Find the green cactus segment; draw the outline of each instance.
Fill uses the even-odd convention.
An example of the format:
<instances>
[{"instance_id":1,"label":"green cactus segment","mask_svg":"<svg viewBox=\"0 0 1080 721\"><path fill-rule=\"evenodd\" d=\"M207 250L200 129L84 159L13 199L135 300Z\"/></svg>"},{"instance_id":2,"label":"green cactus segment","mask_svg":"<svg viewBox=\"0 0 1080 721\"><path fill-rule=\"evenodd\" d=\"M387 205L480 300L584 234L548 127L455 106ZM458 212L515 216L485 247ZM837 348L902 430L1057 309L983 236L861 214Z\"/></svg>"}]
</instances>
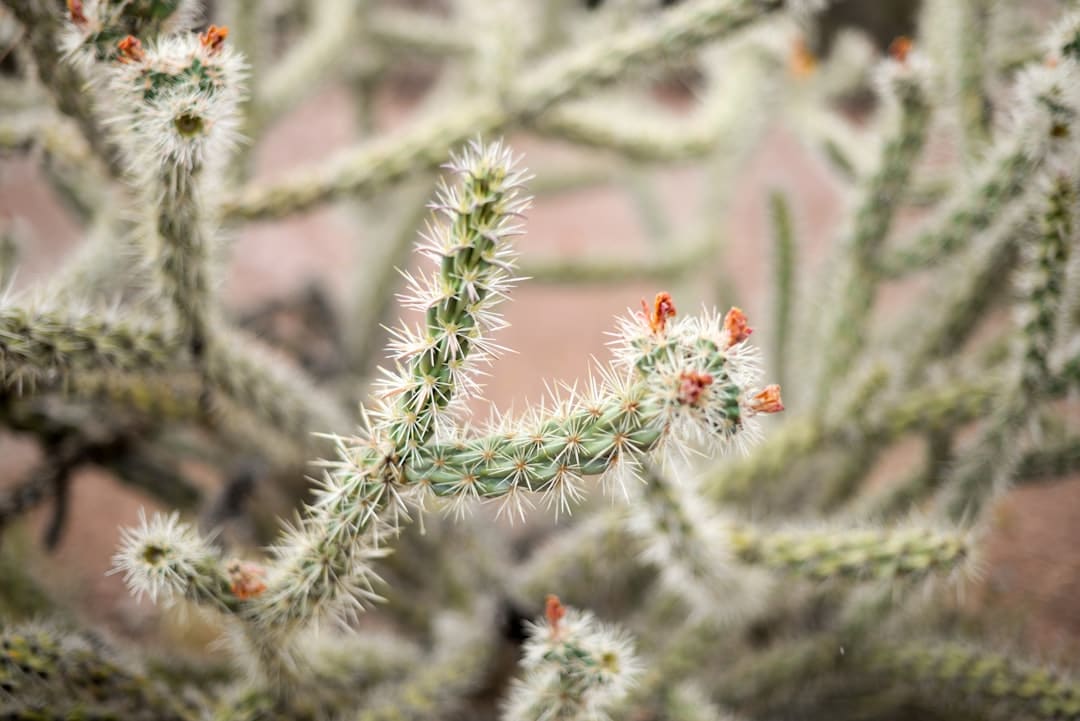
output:
<instances>
[{"instance_id":1,"label":"green cactus segment","mask_svg":"<svg viewBox=\"0 0 1080 721\"><path fill-rule=\"evenodd\" d=\"M1019 462L1016 473L1018 482L1035 483L1053 480L1074 472L1080 468L1080 438L1071 437L1049 443L1047 447L1030 450Z\"/></svg>"},{"instance_id":2,"label":"green cactus segment","mask_svg":"<svg viewBox=\"0 0 1080 721\"><path fill-rule=\"evenodd\" d=\"M0 630L0 689L17 701L11 708L0 703L0 712L14 714L13 718L98 718L157 719L164 721L186 721L196 718L196 714L175 701L168 693L141 674L126 669L105 656L99 642L73 634L61 633L41 628L31 627ZM56 713L61 706L71 713Z\"/></svg>"},{"instance_id":3,"label":"green cactus segment","mask_svg":"<svg viewBox=\"0 0 1080 721\"><path fill-rule=\"evenodd\" d=\"M680 4L658 16L657 22L643 24L571 49L529 71L522 76L505 98L479 97L453 110L441 109L437 120L411 126L378 141L361 143L329 163L294 173L292 177L272 185L243 187L223 200L222 215L226 220L246 220L287 215L345 195L372 195L414 172L437 165L445 155L445 148L460 144L477 133L497 133L516 122L527 119L590 87L614 81L631 69L662 60L670 54L690 50L709 41L730 36L783 7L779 0L700 0Z\"/></svg>"},{"instance_id":4,"label":"green cactus segment","mask_svg":"<svg viewBox=\"0 0 1080 721\"><path fill-rule=\"evenodd\" d=\"M927 267L964 248L973 236L991 227L1006 208L1026 190L1038 164L1031 159L1028 147L1017 147L997 154L989 160L981 182L963 196L946 212L924 229L907 245L883 255L876 267L878 273L887 278L893 278Z\"/></svg>"},{"instance_id":5,"label":"green cactus segment","mask_svg":"<svg viewBox=\"0 0 1080 721\"><path fill-rule=\"evenodd\" d=\"M178 342L157 327L94 313L75 315L49 310L36 310L10 307L0 310L0 374L7 383L16 384L40 381L64 381L69 374L106 370L129 371L162 368L173 361L179 348Z\"/></svg>"},{"instance_id":6,"label":"green cactus segment","mask_svg":"<svg viewBox=\"0 0 1080 721\"><path fill-rule=\"evenodd\" d=\"M180 522L178 511L167 516L159 514L148 520L143 514L140 526L123 529L121 549L113 556L114 569L122 573L129 588L136 596L148 595L154 602L160 597L169 600L179 597L223 610L237 611L240 603L232 588L232 584L221 563L218 550L210 546L189 524Z\"/></svg>"},{"instance_id":7,"label":"green cactus segment","mask_svg":"<svg viewBox=\"0 0 1080 721\"><path fill-rule=\"evenodd\" d=\"M328 429L348 427L349 418L342 410L337 399L315 386L311 381L260 348L255 339L239 333L216 334L205 356L207 377L217 393L264 421L274 431L275 443L285 440L310 449L314 440L310 434Z\"/></svg>"},{"instance_id":8,"label":"green cactus segment","mask_svg":"<svg viewBox=\"0 0 1080 721\"><path fill-rule=\"evenodd\" d=\"M140 74L138 85L143 88L142 96L144 101L153 102L165 91L178 91L187 86L190 92L212 95L223 87L221 73L215 68L206 64L197 56L191 58L190 63L180 69L172 68L165 70L148 67Z\"/></svg>"},{"instance_id":9,"label":"green cactus segment","mask_svg":"<svg viewBox=\"0 0 1080 721\"><path fill-rule=\"evenodd\" d=\"M718 566L708 526L719 525L715 519L698 510L695 514L689 506L697 500L688 500L680 485L673 483L650 464L646 483L642 492L643 503L635 505L635 513L639 514L637 526L647 545L649 558L683 584L687 578L703 586L710 586L707 591L715 593L714 583L717 576ZM677 590L690 596L690 590L680 586Z\"/></svg>"},{"instance_id":10,"label":"green cactus segment","mask_svg":"<svg viewBox=\"0 0 1080 721\"><path fill-rule=\"evenodd\" d=\"M385 390L398 397L396 410L387 418L386 429L394 444L407 455L434 436L441 415L453 400L469 395L471 366L495 356L499 349L487 340L486 333L502 324L490 309L503 298L513 279L509 277L513 257L507 240L518 232L514 223L529 203L522 190L523 173L514 171L512 154L499 143L483 148L475 142L467 153L449 167L463 179L454 189L444 186L434 206L449 221L444 227L429 230L428 244L420 250L440 263L437 276L427 281L410 280L425 314L425 327L418 333L406 330L398 332L397 355L408 363L404 379L391 378Z\"/></svg>"},{"instance_id":11,"label":"green cactus segment","mask_svg":"<svg viewBox=\"0 0 1080 721\"><path fill-rule=\"evenodd\" d=\"M927 303L937 310L929 319L923 314L912 322L904 336L907 345L904 362L906 378L917 379L923 375L930 361L951 356L964 347L994 301L1000 298L1007 288L1001 281L1016 265L1020 240L1024 234L1025 217L1023 221L1016 219L1002 220L987 236L980 246L973 248L961 258L956 259L954 267L963 269L956 281L940 289Z\"/></svg>"},{"instance_id":12,"label":"green cactus segment","mask_svg":"<svg viewBox=\"0 0 1080 721\"><path fill-rule=\"evenodd\" d=\"M1074 239L1073 205L1076 199L1072 181L1064 176L1055 179L1048 195L1046 208L1041 220L1040 242L1032 244L1028 288L1024 301L1026 308L1020 328L1024 342L1021 359L1020 390L1024 393L1036 393L1045 388L1050 374L1047 356L1055 338L1058 314L1064 292L1066 267L1069 257L1070 246Z\"/></svg>"},{"instance_id":13,"label":"green cactus segment","mask_svg":"<svg viewBox=\"0 0 1080 721\"><path fill-rule=\"evenodd\" d=\"M909 78L895 83L900 109L899 125L882 149L881 166L869 180L861 203L856 211L853 235L850 241L857 261L866 267L871 265L884 241L910 178L916 161L925 143L931 114L931 109L924 90L917 80Z\"/></svg>"},{"instance_id":14,"label":"green cactus segment","mask_svg":"<svg viewBox=\"0 0 1080 721\"><path fill-rule=\"evenodd\" d=\"M960 21L957 27L962 29L959 35L957 52L952 71L954 78L952 82L957 94L956 107L960 127L962 131L960 139L965 158L970 162L978 159L988 143L990 137L992 104L987 92L985 71L988 61L985 39L991 24L991 15L988 2L960 2L958 9Z\"/></svg>"},{"instance_id":15,"label":"green cactus segment","mask_svg":"<svg viewBox=\"0 0 1080 721\"><path fill-rule=\"evenodd\" d=\"M915 75L905 69L902 76L892 83L899 104L899 119L896 127L882 149L880 166L861 191L861 199L855 213L854 225L844 247L850 256L842 277L839 296L828 320L821 377L815 391L819 407L831 394L834 386L849 368L863 348L869 311L873 307L879 278L875 270L881 247L887 236L926 139L931 112L925 92Z\"/></svg>"},{"instance_id":16,"label":"green cactus segment","mask_svg":"<svg viewBox=\"0 0 1080 721\"><path fill-rule=\"evenodd\" d=\"M178 320L180 333L186 339L193 356L197 358L202 357L207 341L211 299L211 285L209 281L209 239L201 218L198 186L198 169L190 170L181 166L168 166L162 170L161 185L163 191L157 219L157 230L160 240L158 251L159 278L164 294L171 304Z\"/></svg>"},{"instance_id":17,"label":"green cactus segment","mask_svg":"<svg viewBox=\"0 0 1080 721\"><path fill-rule=\"evenodd\" d=\"M1074 32L1064 45L1061 48L1062 55L1076 61L1080 61L1080 32Z\"/></svg>"},{"instance_id":18,"label":"green cactus segment","mask_svg":"<svg viewBox=\"0 0 1080 721\"><path fill-rule=\"evenodd\" d=\"M488 670L492 660L492 650L497 646L484 634L473 634L455 644L453 648L439 649L441 658L430 659L403 681L383 686L378 700L365 706L354 718L358 721L426 721L434 713L452 715L463 706L467 693L475 688L484 673Z\"/></svg>"},{"instance_id":19,"label":"green cactus segment","mask_svg":"<svg viewBox=\"0 0 1080 721\"><path fill-rule=\"evenodd\" d=\"M522 116L533 117L583 88L615 79L627 68L659 60L674 53L687 52L709 41L730 35L782 7L780 0L692 0L657 16L655 20L571 49L556 59L546 63L522 77L510 94L509 103Z\"/></svg>"},{"instance_id":20,"label":"green cactus segment","mask_svg":"<svg viewBox=\"0 0 1080 721\"><path fill-rule=\"evenodd\" d=\"M1009 712L1008 718L1041 719L1080 719L1080 684L1059 675L1048 669L1021 663L1003 655L987 653L977 648L956 644L933 645L926 643L911 643L902 645L876 647L870 651L868 660L873 668L886 671L907 681L933 685L936 694L944 693L948 696L963 695L967 698L955 699L981 709L994 709Z\"/></svg>"},{"instance_id":21,"label":"green cactus segment","mask_svg":"<svg viewBox=\"0 0 1080 721\"><path fill-rule=\"evenodd\" d=\"M758 490L785 473L796 463L820 451L847 443L856 433L868 443L890 443L914 431L950 429L976 419L990 411L999 395L1003 380L998 375L972 379L960 379L935 386L923 387L880 405L855 427L848 416L822 424L810 418L790 419L757 448L754 454L744 460L722 464L705 482L705 495L717 503L731 503L748 500Z\"/></svg>"},{"instance_id":22,"label":"green cactus segment","mask_svg":"<svg viewBox=\"0 0 1080 721\"><path fill-rule=\"evenodd\" d=\"M223 572L221 563L217 557L209 555L202 558L180 558L175 549L166 546L160 547L147 546L145 560L147 564L155 564L162 568L162 576L171 575L167 582L176 584L183 588L183 594L188 600L212 607L233 611L239 607L239 602L233 591L229 580Z\"/></svg>"},{"instance_id":23,"label":"green cactus segment","mask_svg":"<svg viewBox=\"0 0 1080 721\"><path fill-rule=\"evenodd\" d=\"M484 498L498 497L518 488L532 492L548 490L563 477L600 475L622 460L634 460L654 449L666 435L671 409L670 400L655 388L651 376L658 371L657 360L672 352L671 339L661 343L638 361L639 381L595 404L584 405L561 416L540 420L538 424L513 433L492 435L460 443L431 444L422 449L418 461L406 464L403 469L404 482L425 485L438 497L472 492ZM717 436L726 437L736 433L742 423L741 390L725 371L726 356L713 344L711 356L698 369L714 376L716 402L723 421L711 429Z\"/></svg>"},{"instance_id":24,"label":"green cactus segment","mask_svg":"<svg viewBox=\"0 0 1080 721\"><path fill-rule=\"evenodd\" d=\"M1055 340L1058 314L1064 290L1066 264L1074 230L1072 212L1075 195L1071 181L1060 177L1053 180L1046 198L1039 238L1027 248L1028 276L1024 286L1016 348L1017 375L1000 393L994 412L976 444L977 452L966 462L958 466L949 484L943 491L945 507L951 518L958 520L971 517L985 506L989 492L1003 488L1012 478L1020 459L1017 447L1020 433L1037 402L1052 390L1048 354Z\"/></svg>"},{"instance_id":25,"label":"green cactus segment","mask_svg":"<svg viewBox=\"0 0 1080 721\"><path fill-rule=\"evenodd\" d=\"M489 498L501 496L515 488L536 492L546 490L562 476L601 475L619 455L638 456L651 450L663 436L663 407L645 398L643 385L632 389L626 395L632 408L619 401L594 410L581 411L563 420L548 420L532 431L505 436L490 436L466 442L463 447L439 444L424 449L420 462L404 467L405 481L426 485L436 496L452 496L474 489L479 496Z\"/></svg>"},{"instance_id":26,"label":"green cactus segment","mask_svg":"<svg viewBox=\"0 0 1080 721\"><path fill-rule=\"evenodd\" d=\"M933 573L954 571L969 559L971 551L968 539L962 534L917 529L840 531L763 531L747 527L737 527L730 532L731 548L739 561L821 580L840 578L896 579L923 577Z\"/></svg>"},{"instance_id":27,"label":"green cactus segment","mask_svg":"<svg viewBox=\"0 0 1080 721\"><path fill-rule=\"evenodd\" d=\"M786 362L792 323L794 301L796 296L795 287L795 272L798 246L794 232L789 197L783 191L775 190L769 194L769 212L772 238L773 318L774 326L771 347L772 362L775 368L777 382L782 386L787 383Z\"/></svg>"}]
</instances>

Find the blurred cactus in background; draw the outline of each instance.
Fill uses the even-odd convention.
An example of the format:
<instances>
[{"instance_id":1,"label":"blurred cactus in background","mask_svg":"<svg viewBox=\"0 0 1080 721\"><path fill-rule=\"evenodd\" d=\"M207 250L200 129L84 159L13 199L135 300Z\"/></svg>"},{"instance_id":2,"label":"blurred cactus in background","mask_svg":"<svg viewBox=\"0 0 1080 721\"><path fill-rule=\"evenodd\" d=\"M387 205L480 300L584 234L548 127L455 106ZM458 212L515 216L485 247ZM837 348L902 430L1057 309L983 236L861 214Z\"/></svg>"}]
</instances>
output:
<instances>
[{"instance_id":1,"label":"blurred cactus in background","mask_svg":"<svg viewBox=\"0 0 1080 721\"><path fill-rule=\"evenodd\" d=\"M3 0L0 6L0 146L9 157L31 154L84 238L49 276L24 283L16 272L32 226L0 217L0 421L41 448L39 462L0 488L0 719L506 719L1080 719L1080 689L1067 654L1010 639L1017 626L999 606L966 602L994 562L986 552L1002 497L1016 485L1048 484L1080 469L1074 398L1080 379L1080 255L1075 247L1080 196L1080 15L1050 0L1027 7L995 0L923 0L914 31L879 49L866 30L833 27L844 4L790 0L319 1ZM587 375L557 379L516 413L484 400L484 381L505 376L502 304L521 286L613 286L628 304ZM279 223L331 203L348 217L361 247L346 301L318 286L243 315L224 296L244 224ZM791 189L766 191L759 249L769 316L750 327L747 267L725 239L748 159L768 143L765 124L782 125L840 186L846 214L823 258L811 246ZM108 579L146 603L103 613L57 591L55 567L27 535L45 509L44 550L53 551L85 508L72 500L76 472L101 467L148 507L122 529L98 528L117 540ZM526 243L531 207L556 194L603 188L628 194L651 246L565 255ZM310 108L319 86L339 86L355 109L357 142L278 176L257 172L257 155L289 113ZM670 164L693 167L701 199L695 215L666 207L653 169ZM421 85L419 109L388 129L377 116L388 86ZM542 318L565 356L590 357L575 339L581 317L555 304Z\"/></svg>"}]
</instances>

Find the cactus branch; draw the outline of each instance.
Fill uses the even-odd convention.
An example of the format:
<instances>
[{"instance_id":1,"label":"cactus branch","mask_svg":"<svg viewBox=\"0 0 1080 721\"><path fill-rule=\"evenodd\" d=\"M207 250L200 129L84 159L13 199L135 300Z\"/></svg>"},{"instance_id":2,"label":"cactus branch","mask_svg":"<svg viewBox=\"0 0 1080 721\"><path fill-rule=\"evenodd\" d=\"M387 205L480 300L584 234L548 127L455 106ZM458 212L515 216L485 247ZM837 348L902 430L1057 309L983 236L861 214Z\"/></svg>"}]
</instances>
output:
<instances>
[{"instance_id":1,"label":"cactus branch","mask_svg":"<svg viewBox=\"0 0 1080 721\"><path fill-rule=\"evenodd\" d=\"M947 573L962 569L971 554L970 540L960 533L941 533L925 529L801 531L763 531L743 526L732 531L731 540L733 552L738 560L819 580L842 577L865 578L884 580L917 579L943 571Z\"/></svg>"},{"instance_id":2,"label":"cactus branch","mask_svg":"<svg viewBox=\"0 0 1080 721\"><path fill-rule=\"evenodd\" d=\"M733 33L779 7L779 0L695 0L662 15L656 23L570 50L524 75L501 104L494 99L480 98L451 112L441 110L439 119L413 125L382 139L346 150L323 166L295 173L291 179L270 186L247 186L223 201L223 217L234 220L286 215L347 194L360 195L373 193L420 169L441 163L447 148L457 145L474 135L496 133L518 119L534 116L589 86L614 80L630 66L645 64L674 49L686 49Z\"/></svg>"}]
</instances>

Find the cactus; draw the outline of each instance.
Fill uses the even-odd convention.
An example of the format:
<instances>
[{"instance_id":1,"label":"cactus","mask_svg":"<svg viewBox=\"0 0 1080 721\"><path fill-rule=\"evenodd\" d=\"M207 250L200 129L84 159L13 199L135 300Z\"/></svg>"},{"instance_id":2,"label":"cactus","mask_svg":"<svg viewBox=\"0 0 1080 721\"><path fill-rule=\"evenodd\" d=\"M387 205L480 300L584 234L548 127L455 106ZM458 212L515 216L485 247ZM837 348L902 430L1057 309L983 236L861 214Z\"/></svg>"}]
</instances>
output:
<instances>
[{"instance_id":1,"label":"cactus","mask_svg":"<svg viewBox=\"0 0 1080 721\"><path fill-rule=\"evenodd\" d=\"M616 630L605 628L590 616L564 607L556 596L547 597L544 621L530 627L523 660L526 675L513 690L503 715L505 719L560 718L603 718L607 707L621 700L638 672L636 659L628 640Z\"/></svg>"},{"instance_id":2,"label":"cactus","mask_svg":"<svg viewBox=\"0 0 1080 721\"><path fill-rule=\"evenodd\" d=\"M1 0L0 149L28 155L87 237L48 279L20 277L39 229L19 218L0 227L0 423L40 443L42 455L0 491L0 719L427 719L463 716L524 721L635 719L1080 718L1073 670L1023 658L1047 651L1028 641L1003 650L1000 629L1017 621L993 595L1009 511L996 503L1016 483L1037 495L1080 466L1072 409L1080 376L1080 257L1075 251L1080 118L1080 14L1068 11L1052 25L1034 9L980 0L925 0L916 32L881 51L851 28L831 36L829 3L794 0L451 1L405 6L381 0L265 3L225 0L206 9L187 0ZM245 224L275 222L331 204L346 212L360 241L347 303L320 283L244 314L231 307L229 259L251 253ZM615 320L605 356L514 413L486 401L485 377L508 386L505 303L525 284L551 307L539 320L568 359L588 360L578 341L581 289L602 285L633 307ZM763 283L727 238L728 218L742 215L746 161L786 141L821 159L849 204L817 278L805 189L772 173L760 200ZM70 547L69 525L86 523L84 469L102 468L145 508L123 528L105 580L144 606L76 609L67 567L47 555ZM565 195L585 189L625 194L647 244L566 256L531 225ZM285 173L263 173L261 154L290 113L321 111L324 87L353 101L357 139ZM407 69L427 74L422 108L396 129L382 130L380 102ZM693 164L701 190L669 203L652 168ZM767 302L763 355L746 312ZM872 96L857 124L837 106ZM677 87L690 87L685 114L668 107ZM926 292L890 302L908 279ZM435 185L424 226L418 195ZM26 533L42 524L42 551Z\"/></svg>"}]
</instances>

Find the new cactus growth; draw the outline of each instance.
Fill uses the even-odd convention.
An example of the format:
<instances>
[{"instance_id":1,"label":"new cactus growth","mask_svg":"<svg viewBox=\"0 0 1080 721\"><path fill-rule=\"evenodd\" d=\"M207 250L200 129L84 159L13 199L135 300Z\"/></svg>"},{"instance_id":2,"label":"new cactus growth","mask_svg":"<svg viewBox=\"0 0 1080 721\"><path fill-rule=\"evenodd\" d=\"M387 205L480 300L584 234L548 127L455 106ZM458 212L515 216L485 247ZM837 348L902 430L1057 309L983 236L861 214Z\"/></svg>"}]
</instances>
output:
<instances>
[{"instance_id":1,"label":"new cactus growth","mask_svg":"<svg viewBox=\"0 0 1080 721\"><path fill-rule=\"evenodd\" d=\"M522 664L527 674L515 687L503 714L504 719L601 719L606 717L608 708L623 699L638 673L637 662L630 641L617 630L606 628L588 614L564 607L556 596L549 595L546 599L544 620L530 627Z\"/></svg>"},{"instance_id":2,"label":"new cactus growth","mask_svg":"<svg viewBox=\"0 0 1080 721\"><path fill-rule=\"evenodd\" d=\"M397 370L384 372L363 436L335 439L339 458L323 462L328 471L304 517L274 549L275 560L267 569L235 563L225 568L207 545L175 517L157 517L125 532L124 548L115 560L133 592L177 596L234 613L244 623L258 628L250 636L266 647L288 643L290 634L312 620L353 611L376 598L372 560L381 556L385 538L396 535L401 519L442 499L459 509L470 500L499 501L524 520L529 496L540 496L559 513L568 513L584 496L584 477L593 476L626 495L648 455L659 449L686 452L690 444L725 445L752 433L754 415L783 411L778 385L758 387L756 353L746 345L751 332L742 310L679 319L673 299L664 291L620 322L613 363L600 367L580 392L567 384L560 395L521 419L497 419L479 433L468 433L453 417L451 407L478 390L471 374L476 363L489 362L499 350L489 335L504 323L493 308L506 297L515 262L509 239L521 232L518 222L528 204L512 154L501 145L474 143L447 167L457 183L443 187L432 207L444 220L428 227L418 251L436 267L430 276L407 276L405 306L423 314L419 328L399 327L389 345Z\"/></svg>"},{"instance_id":3,"label":"new cactus growth","mask_svg":"<svg viewBox=\"0 0 1080 721\"><path fill-rule=\"evenodd\" d=\"M1023 593L1041 564L1009 565L1027 527L1015 484L1059 514L1076 494L1056 480L1080 470L1074 396L1080 381L1080 254L1076 253L1080 138L1080 14L985 0L927 0L889 45L848 27L836 33L828 3L804 0L446 2L218 0L0 0L0 171L0 232L0 424L41 447L22 477L0 483L0 719L85 719L421 721L462 717L527 721L975 718L1080 719L1074 660L1040 664L1052 604ZM9 175L51 190L88 237L44 283L35 276L54 243L29 242L54 226L7 219ZM285 298L252 265L284 227L292 250L339 270ZM299 123L321 135L342 98L350 100L356 139L319 157L291 135ZM512 411L507 393L530 395L536 348L551 346L576 370ZM625 194L643 243L621 233L605 249L602 199ZM822 256L817 206L836 209L835 242ZM117 536L111 562L95 557L94 520ZM336 263L335 233L357 236L355 263ZM604 340L586 321L628 305ZM407 84L418 109L387 130ZM273 298L241 310L244 282ZM274 170L279 151L298 155L301 167ZM506 357L520 326L528 357ZM574 223L548 236L554 208ZM1039 557L1069 564L1064 542ZM269 264L292 280L292 255ZM1025 602L1025 620L1007 614L1009 599ZM761 158L780 168L762 188ZM44 555L25 534L38 523L42 532ZM585 227L589 246L565 255ZM70 609L71 590L96 602ZM294 226L289 217L335 204ZM692 173L650 173L675 162Z\"/></svg>"}]
</instances>

